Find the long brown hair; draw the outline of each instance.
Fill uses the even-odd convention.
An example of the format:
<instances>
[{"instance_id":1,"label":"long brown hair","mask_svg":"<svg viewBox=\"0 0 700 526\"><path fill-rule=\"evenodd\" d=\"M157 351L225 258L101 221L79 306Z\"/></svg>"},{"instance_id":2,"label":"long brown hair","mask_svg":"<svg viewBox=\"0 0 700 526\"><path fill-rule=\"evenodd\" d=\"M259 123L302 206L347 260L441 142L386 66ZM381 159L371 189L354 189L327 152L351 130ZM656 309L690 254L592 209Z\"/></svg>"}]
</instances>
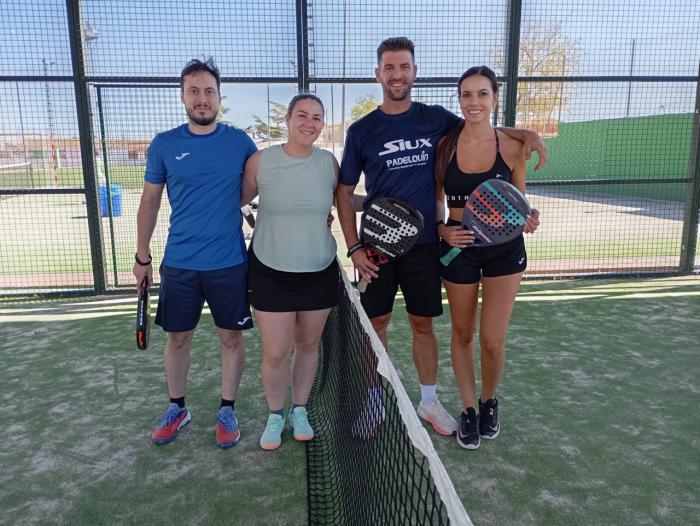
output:
<instances>
[{"instance_id":1,"label":"long brown hair","mask_svg":"<svg viewBox=\"0 0 700 526\"><path fill-rule=\"evenodd\" d=\"M460 133L464 127L465 121L461 120L448 131L446 135L442 137L438 143L436 154L435 181L438 185L443 186L444 177L446 169L452 157L454 148Z\"/></svg>"}]
</instances>

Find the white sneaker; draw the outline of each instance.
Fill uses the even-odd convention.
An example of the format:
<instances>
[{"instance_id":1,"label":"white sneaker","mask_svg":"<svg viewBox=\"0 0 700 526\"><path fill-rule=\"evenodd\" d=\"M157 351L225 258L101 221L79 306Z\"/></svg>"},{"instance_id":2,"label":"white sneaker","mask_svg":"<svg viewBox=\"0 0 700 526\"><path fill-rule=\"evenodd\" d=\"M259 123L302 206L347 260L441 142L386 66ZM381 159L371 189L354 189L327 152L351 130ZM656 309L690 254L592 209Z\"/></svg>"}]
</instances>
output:
<instances>
[{"instance_id":1,"label":"white sneaker","mask_svg":"<svg viewBox=\"0 0 700 526\"><path fill-rule=\"evenodd\" d=\"M352 435L354 438L366 440L374 437L379 427L383 422L385 418L385 409L380 397L376 399L368 398L366 401L362 410L353 423L351 430Z\"/></svg>"},{"instance_id":2,"label":"white sneaker","mask_svg":"<svg viewBox=\"0 0 700 526\"><path fill-rule=\"evenodd\" d=\"M417 411L418 416L429 422L437 433L447 436L454 435L458 427L457 422L444 408L437 397L431 402L426 404L422 402L419 405Z\"/></svg>"}]
</instances>

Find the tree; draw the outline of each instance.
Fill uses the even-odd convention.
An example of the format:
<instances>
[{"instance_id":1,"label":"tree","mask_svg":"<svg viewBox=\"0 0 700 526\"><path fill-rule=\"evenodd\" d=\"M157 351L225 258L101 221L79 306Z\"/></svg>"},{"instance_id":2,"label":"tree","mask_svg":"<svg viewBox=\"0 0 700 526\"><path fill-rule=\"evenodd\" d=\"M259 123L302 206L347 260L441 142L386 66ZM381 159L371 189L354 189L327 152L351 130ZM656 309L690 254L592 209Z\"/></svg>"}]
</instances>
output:
<instances>
[{"instance_id":1,"label":"tree","mask_svg":"<svg viewBox=\"0 0 700 526\"><path fill-rule=\"evenodd\" d=\"M231 109L224 104L224 100L228 96L222 96L219 111L216 118L217 122L231 126L237 127L233 121L228 120L225 116Z\"/></svg>"},{"instance_id":2,"label":"tree","mask_svg":"<svg viewBox=\"0 0 700 526\"><path fill-rule=\"evenodd\" d=\"M373 94L367 94L356 99L351 110L351 118L353 122L358 120L377 108L379 106L379 102Z\"/></svg>"},{"instance_id":3,"label":"tree","mask_svg":"<svg viewBox=\"0 0 700 526\"><path fill-rule=\"evenodd\" d=\"M287 106L270 100L271 110L269 116L269 126L267 120L263 120L260 116L253 114L254 123L248 126L245 131L251 134L255 139L270 140L277 140L286 137L286 122Z\"/></svg>"},{"instance_id":4,"label":"tree","mask_svg":"<svg viewBox=\"0 0 700 526\"><path fill-rule=\"evenodd\" d=\"M525 25L520 34L519 76L548 77L562 77L575 75L577 71L579 51L578 45L563 33L560 23L554 22L533 21ZM516 101L517 107L517 126L532 129L543 135L553 135L557 133L562 108L567 107L574 84L563 82L519 82ZM504 69L506 52L502 42L492 46L492 63L497 68Z\"/></svg>"}]
</instances>

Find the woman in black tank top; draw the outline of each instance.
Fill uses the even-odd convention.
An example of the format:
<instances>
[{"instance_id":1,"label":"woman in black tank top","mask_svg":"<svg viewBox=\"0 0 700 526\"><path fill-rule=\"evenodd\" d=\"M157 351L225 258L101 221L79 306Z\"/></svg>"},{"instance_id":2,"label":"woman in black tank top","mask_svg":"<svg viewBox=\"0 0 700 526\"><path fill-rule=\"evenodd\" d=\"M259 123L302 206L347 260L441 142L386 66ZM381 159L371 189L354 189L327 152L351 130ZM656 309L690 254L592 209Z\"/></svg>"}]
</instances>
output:
<instances>
[{"instance_id":1,"label":"woman in black tank top","mask_svg":"<svg viewBox=\"0 0 700 526\"><path fill-rule=\"evenodd\" d=\"M494 440L500 431L496 393L505 362L505 335L526 262L524 242L522 236L512 242L495 247L467 248L447 267L443 267L443 280L448 296L452 325L451 355L455 375L464 407L457 435L458 444L465 449L477 449L481 437ZM464 120L438 144L436 168L436 192L438 203L438 233L441 239L441 253L445 253L453 247L466 248L474 239L472 232L460 228L463 209L469 194L481 183L490 178L501 178L515 185L521 192L525 193L525 159L522 144L493 128L490 121L492 112L498 99L498 86L493 72L485 66L470 69L462 75L458 84L459 101ZM482 304L479 335L481 354L482 393L478 400L478 416L474 372L473 339L477 325L477 310L480 282L482 290ZM535 209L527 221L526 232L534 232L538 225L539 212ZM445 199L448 207L448 221L443 221Z\"/></svg>"}]
</instances>

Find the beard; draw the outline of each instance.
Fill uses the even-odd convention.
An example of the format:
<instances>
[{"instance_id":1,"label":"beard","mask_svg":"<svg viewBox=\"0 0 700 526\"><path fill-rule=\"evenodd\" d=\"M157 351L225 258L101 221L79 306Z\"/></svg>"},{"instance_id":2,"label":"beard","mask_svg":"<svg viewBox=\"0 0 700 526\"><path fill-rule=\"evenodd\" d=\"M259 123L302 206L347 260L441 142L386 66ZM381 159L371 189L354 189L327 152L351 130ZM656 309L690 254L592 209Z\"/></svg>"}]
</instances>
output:
<instances>
[{"instance_id":1,"label":"beard","mask_svg":"<svg viewBox=\"0 0 700 526\"><path fill-rule=\"evenodd\" d=\"M412 86L410 84L397 90L390 87L385 87L384 91L385 97L393 101L399 102L405 100L410 97Z\"/></svg>"},{"instance_id":2,"label":"beard","mask_svg":"<svg viewBox=\"0 0 700 526\"><path fill-rule=\"evenodd\" d=\"M217 113L213 111L211 115L202 115L197 113L198 110L191 110L187 109L187 114L190 120L196 124L200 126L207 126L211 124L216 120Z\"/></svg>"}]
</instances>

